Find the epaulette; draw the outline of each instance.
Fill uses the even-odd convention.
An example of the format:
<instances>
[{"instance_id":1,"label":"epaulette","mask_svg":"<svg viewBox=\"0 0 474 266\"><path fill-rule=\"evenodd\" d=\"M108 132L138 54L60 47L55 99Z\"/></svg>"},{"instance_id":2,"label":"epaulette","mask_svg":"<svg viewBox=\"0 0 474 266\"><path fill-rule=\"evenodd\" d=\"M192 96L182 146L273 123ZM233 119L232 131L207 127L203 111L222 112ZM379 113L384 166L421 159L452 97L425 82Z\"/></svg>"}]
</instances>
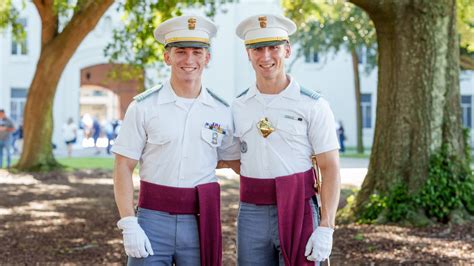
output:
<instances>
[{"instance_id":1,"label":"epaulette","mask_svg":"<svg viewBox=\"0 0 474 266\"><path fill-rule=\"evenodd\" d=\"M208 88L206 88L207 91L213 98L221 103L227 107L229 107L229 104L224 100L213 92Z\"/></svg>"},{"instance_id":2,"label":"epaulette","mask_svg":"<svg viewBox=\"0 0 474 266\"><path fill-rule=\"evenodd\" d=\"M301 94L305 95L313 99L317 100L322 97L321 93L319 92L304 88L305 87L300 87L300 90Z\"/></svg>"},{"instance_id":3,"label":"epaulette","mask_svg":"<svg viewBox=\"0 0 474 266\"><path fill-rule=\"evenodd\" d=\"M156 92L160 91L163 87L163 85L161 84L144 91L132 98L138 102L139 102L145 99L149 96Z\"/></svg>"},{"instance_id":4,"label":"epaulette","mask_svg":"<svg viewBox=\"0 0 474 266\"><path fill-rule=\"evenodd\" d=\"M236 98L238 98L246 94L248 93L246 92L248 92L250 88L247 89L243 91L243 92L236 96Z\"/></svg>"}]
</instances>

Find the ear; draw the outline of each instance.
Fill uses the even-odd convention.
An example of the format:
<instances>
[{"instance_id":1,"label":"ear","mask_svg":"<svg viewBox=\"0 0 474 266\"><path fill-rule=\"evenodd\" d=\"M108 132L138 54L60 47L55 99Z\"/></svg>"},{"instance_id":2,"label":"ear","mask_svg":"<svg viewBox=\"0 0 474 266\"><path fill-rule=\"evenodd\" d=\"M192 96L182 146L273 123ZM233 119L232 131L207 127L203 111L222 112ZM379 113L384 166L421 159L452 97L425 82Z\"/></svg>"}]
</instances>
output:
<instances>
[{"instance_id":1,"label":"ear","mask_svg":"<svg viewBox=\"0 0 474 266\"><path fill-rule=\"evenodd\" d=\"M248 58L248 61L251 61L250 54L250 49L246 49L247 54Z\"/></svg>"},{"instance_id":2,"label":"ear","mask_svg":"<svg viewBox=\"0 0 474 266\"><path fill-rule=\"evenodd\" d=\"M171 65L171 61L170 54L173 48L169 49L166 49L164 53L164 62L167 63L165 64L169 66Z\"/></svg>"},{"instance_id":3,"label":"ear","mask_svg":"<svg viewBox=\"0 0 474 266\"><path fill-rule=\"evenodd\" d=\"M209 50L207 48L206 50L206 58L205 63L206 61L206 67L209 63L211 58L211 54Z\"/></svg>"},{"instance_id":4,"label":"ear","mask_svg":"<svg viewBox=\"0 0 474 266\"><path fill-rule=\"evenodd\" d=\"M292 52L291 45L289 42L284 46L285 50L285 57L286 59L290 57Z\"/></svg>"}]
</instances>

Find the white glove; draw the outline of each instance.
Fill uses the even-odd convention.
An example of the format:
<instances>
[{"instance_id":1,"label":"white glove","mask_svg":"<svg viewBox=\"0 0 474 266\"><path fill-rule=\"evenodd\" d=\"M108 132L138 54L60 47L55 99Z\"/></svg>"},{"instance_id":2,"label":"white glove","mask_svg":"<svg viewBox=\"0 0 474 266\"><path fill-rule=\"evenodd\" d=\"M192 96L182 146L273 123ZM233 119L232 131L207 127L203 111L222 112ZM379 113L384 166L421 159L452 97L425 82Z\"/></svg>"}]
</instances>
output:
<instances>
[{"instance_id":1,"label":"white glove","mask_svg":"<svg viewBox=\"0 0 474 266\"><path fill-rule=\"evenodd\" d=\"M305 250L305 256L307 256L307 259L311 261L324 261L329 257L331 252L333 239L332 238L334 230L328 227L317 227L312 234L307 243Z\"/></svg>"},{"instance_id":2,"label":"white glove","mask_svg":"<svg viewBox=\"0 0 474 266\"><path fill-rule=\"evenodd\" d=\"M144 231L138 223L137 217L132 216L128 216L121 219L117 222L117 226L122 230L123 236L123 240L126 254L131 257L140 258L145 258L153 254L153 250L150 242Z\"/></svg>"}]
</instances>

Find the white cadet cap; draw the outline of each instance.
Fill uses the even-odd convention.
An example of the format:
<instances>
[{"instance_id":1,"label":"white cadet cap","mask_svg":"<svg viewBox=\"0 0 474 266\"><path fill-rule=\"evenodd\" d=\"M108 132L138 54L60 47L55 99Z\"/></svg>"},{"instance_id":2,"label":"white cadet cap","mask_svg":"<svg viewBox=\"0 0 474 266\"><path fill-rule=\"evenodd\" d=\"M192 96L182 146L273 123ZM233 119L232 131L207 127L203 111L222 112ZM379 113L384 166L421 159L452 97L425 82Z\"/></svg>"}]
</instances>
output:
<instances>
[{"instance_id":1,"label":"white cadet cap","mask_svg":"<svg viewBox=\"0 0 474 266\"><path fill-rule=\"evenodd\" d=\"M187 47L210 47L210 39L215 36L217 29L216 25L210 20L204 17L196 15L186 15L188 16L183 16L172 18L163 22L155 29L154 34L155 39L166 46Z\"/></svg>"},{"instance_id":2,"label":"white cadet cap","mask_svg":"<svg viewBox=\"0 0 474 266\"><path fill-rule=\"evenodd\" d=\"M272 14L262 14L258 15L252 16L242 21L236 28L236 33L238 37L245 41L246 48L255 48L265 46L278 45L289 40L289 35L293 34L296 30L296 26L294 22L284 16Z\"/></svg>"}]
</instances>

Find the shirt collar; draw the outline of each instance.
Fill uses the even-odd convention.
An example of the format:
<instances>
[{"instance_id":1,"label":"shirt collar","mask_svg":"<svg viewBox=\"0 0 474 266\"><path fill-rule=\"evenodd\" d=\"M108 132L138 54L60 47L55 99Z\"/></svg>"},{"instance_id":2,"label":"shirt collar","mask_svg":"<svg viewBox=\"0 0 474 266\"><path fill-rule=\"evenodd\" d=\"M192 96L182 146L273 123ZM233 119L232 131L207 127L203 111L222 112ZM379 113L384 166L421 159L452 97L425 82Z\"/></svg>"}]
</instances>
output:
<instances>
[{"instance_id":1,"label":"shirt collar","mask_svg":"<svg viewBox=\"0 0 474 266\"><path fill-rule=\"evenodd\" d=\"M200 102L206 105L212 106L216 106L216 102L215 101L208 91L206 87L203 84L201 87L201 91L197 99Z\"/></svg>"},{"instance_id":2,"label":"shirt collar","mask_svg":"<svg viewBox=\"0 0 474 266\"><path fill-rule=\"evenodd\" d=\"M160 104L164 104L174 102L176 102L177 98L177 97L171 86L170 80L169 80L163 84L163 87L159 93L158 102L156 103Z\"/></svg>"},{"instance_id":3,"label":"shirt collar","mask_svg":"<svg viewBox=\"0 0 474 266\"><path fill-rule=\"evenodd\" d=\"M288 79L289 78L290 82L288 86L282 91L278 94L279 96L295 100L299 100L300 98L300 85L295 81L291 75L287 74ZM250 87L248 92L243 96L245 101L260 94L260 93L257 88L256 84L255 84Z\"/></svg>"},{"instance_id":4,"label":"shirt collar","mask_svg":"<svg viewBox=\"0 0 474 266\"><path fill-rule=\"evenodd\" d=\"M174 102L176 102L178 98L176 94L172 88L170 80L169 79L166 83L165 82L158 98L158 104L164 104ZM213 101L212 97L207 90L203 84L201 87L201 91L199 95L196 99L200 102L206 105L214 106L216 105L215 101Z\"/></svg>"},{"instance_id":5,"label":"shirt collar","mask_svg":"<svg viewBox=\"0 0 474 266\"><path fill-rule=\"evenodd\" d=\"M293 77L287 74L288 79L289 77L290 82L288 86L281 92L280 93L281 96L287 98L294 100L299 100L300 98L300 86L293 78Z\"/></svg>"}]
</instances>

